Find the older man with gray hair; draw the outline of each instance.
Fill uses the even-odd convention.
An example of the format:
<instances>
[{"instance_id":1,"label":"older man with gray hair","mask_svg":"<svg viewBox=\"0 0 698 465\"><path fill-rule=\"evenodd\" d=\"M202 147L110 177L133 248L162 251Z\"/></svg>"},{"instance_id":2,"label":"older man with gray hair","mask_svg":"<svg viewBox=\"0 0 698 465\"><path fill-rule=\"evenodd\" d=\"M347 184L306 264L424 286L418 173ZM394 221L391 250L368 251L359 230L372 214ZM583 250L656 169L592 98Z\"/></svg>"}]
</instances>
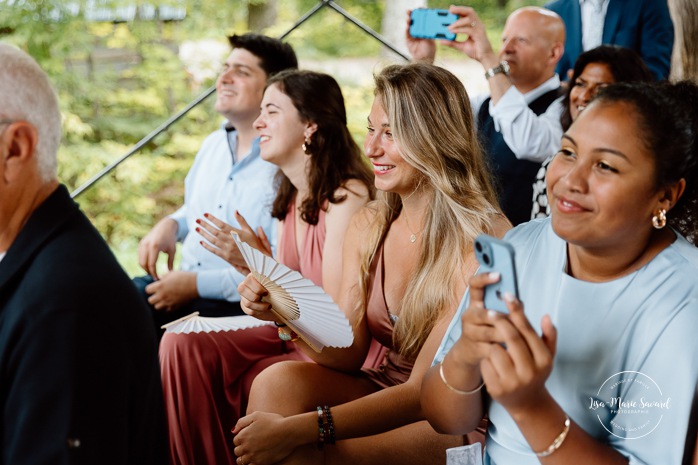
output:
<instances>
[{"instance_id":1,"label":"older man with gray hair","mask_svg":"<svg viewBox=\"0 0 698 465\"><path fill-rule=\"evenodd\" d=\"M166 463L165 424L155 340L149 313L129 278L119 266L108 247L57 179L56 157L61 137L61 117L56 96L45 73L31 57L11 45L0 43L0 463L16 465L45 463L118 465Z\"/></svg>"}]
</instances>

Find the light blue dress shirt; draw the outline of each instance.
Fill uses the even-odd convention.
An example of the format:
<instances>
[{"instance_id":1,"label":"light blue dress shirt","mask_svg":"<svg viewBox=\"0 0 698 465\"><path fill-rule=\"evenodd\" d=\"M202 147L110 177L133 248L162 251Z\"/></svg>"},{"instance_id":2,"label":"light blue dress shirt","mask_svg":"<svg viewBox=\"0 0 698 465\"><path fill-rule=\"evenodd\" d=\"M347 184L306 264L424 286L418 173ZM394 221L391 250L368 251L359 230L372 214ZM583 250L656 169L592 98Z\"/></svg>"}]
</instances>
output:
<instances>
[{"instance_id":1,"label":"light blue dress shirt","mask_svg":"<svg viewBox=\"0 0 698 465\"><path fill-rule=\"evenodd\" d=\"M225 261L202 247L200 243L202 237L195 232L197 218L203 218L204 213L209 213L235 227L240 227L235 218L236 209L244 217L250 226L256 230L258 226L262 226L274 249L276 240L275 221L271 216L271 206L274 196L273 178L278 169L275 165L262 160L259 153L259 139L255 140L249 154L234 164L234 156L238 133L221 128L208 136L203 143L185 180L185 190L184 205L171 216L178 224L177 240L183 242L182 250L181 270L197 273L197 289L202 298L240 301L237 285L245 278Z\"/></svg>"},{"instance_id":2,"label":"light blue dress shirt","mask_svg":"<svg viewBox=\"0 0 698 465\"><path fill-rule=\"evenodd\" d=\"M547 389L572 420L598 441L607 443L629 459L630 464L677 464L681 462L691 404L698 376L698 363L694 360L698 350L698 250L679 235L676 241L639 270L610 282L594 283L577 280L566 273L567 261L566 243L553 232L549 217L524 224L510 231L505 238L515 247L520 296L530 323L540 332L540 320L549 313L558 332L557 349L552 372L546 383ZM485 464L510 465L539 464L514 421L500 404L492 402L489 411L490 424L486 442ZM437 353L435 363L440 362L461 334L461 315L468 305L469 296L467 291ZM613 406L612 398L636 403L621 409Z\"/></svg>"}]
</instances>

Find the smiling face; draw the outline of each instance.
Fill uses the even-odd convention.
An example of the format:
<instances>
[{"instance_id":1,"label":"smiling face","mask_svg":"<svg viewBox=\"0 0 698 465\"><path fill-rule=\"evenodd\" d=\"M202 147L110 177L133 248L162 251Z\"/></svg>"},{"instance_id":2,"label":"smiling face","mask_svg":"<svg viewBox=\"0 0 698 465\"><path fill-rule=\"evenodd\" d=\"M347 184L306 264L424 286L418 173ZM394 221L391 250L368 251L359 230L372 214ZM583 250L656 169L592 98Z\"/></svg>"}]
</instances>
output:
<instances>
[{"instance_id":1,"label":"smiling face","mask_svg":"<svg viewBox=\"0 0 698 465\"><path fill-rule=\"evenodd\" d=\"M298 111L289 97L279 89L278 84L271 84L264 93L259 117L255 120L254 125L260 136L260 154L262 159L281 166L296 155L304 156L301 147L306 137L312 137L315 125L302 121Z\"/></svg>"},{"instance_id":2,"label":"smiling face","mask_svg":"<svg viewBox=\"0 0 698 465\"><path fill-rule=\"evenodd\" d=\"M572 121L576 120L579 115L586 107L595 95L597 94L598 90L615 82L615 79L608 65L604 63L588 63L584 69L574 82L570 91L570 114Z\"/></svg>"},{"instance_id":3,"label":"smiling face","mask_svg":"<svg viewBox=\"0 0 698 465\"><path fill-rule=\"evenodd\" d=\"M265 72L260 66L260 59L245 49L237 48L230 53L216 82L217 97L215 105L216 111L234 123L250 121L258 115L260 103L266 83L267 76Z\"/></svg>"},{"instance_id":4,"label":"smiling face","mask_svg":"<svg viewBox=\"0 0 698 465\"><path fill-rule=\"evenodd\" d=\"M375 97L368 120L367 134L364 143L364 150L366 155L372 163L374 171L376 188L385 192L392 192L404 196L412 194L418 184L419 172L404 159L399 151L398 145L393 137L388 116L379 97Z\"/></svg>"},{"instance_id":5,"label":"smiling face","mask_svg":"<svg viewBox=\"0 0 698 465\"><path fill-rule=\"evenodd\" d=\"M547 186L552 213L552 224L555 232L569 243L590 248L613 250L639 244L650 236L652 212L665 205L662 201L663 195L656 187L654 178L655 168L654 158L642 141L638 139L639 129L634 116L636 110L627 103L591 103L563 137L562 148L549 165L547 176Z\"/></svg>"}]
</instances>

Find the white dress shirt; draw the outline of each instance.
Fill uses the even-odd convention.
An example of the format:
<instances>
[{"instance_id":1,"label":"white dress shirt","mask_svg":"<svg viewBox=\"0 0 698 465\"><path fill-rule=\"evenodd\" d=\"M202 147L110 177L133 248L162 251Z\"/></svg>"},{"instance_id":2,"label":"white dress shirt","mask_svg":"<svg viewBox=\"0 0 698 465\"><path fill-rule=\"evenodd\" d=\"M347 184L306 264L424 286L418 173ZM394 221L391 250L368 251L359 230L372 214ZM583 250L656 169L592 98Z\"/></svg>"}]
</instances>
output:
<instances>
[{"instance_id":1,"label":"white dress shirt","mask_svg":"<svg viewBox=\"0 0 698 465\"><path fill-rule=\"evenodd\" d=\"M582 34L582 49L586 51L601 45L606 14L610 0L579 0L581 12Z\"/></svg>"},{"instance_id":2,"label":"white dress shirt","mask_svg":"<svg viewBox=\"0 0 698 465\"><path fill-rule=\"evenodd\" d=\"M509 88L496 104L489 103L489 112L493 119L496 131L501 133L507 145L518 159L541 163L554 154L559 150L563 131L559 120L563 109L562 101L563 97L556 99L543 114L537 115L527 106L545 93L560 87L560 80L556 73L551 78L530 92L523 94L513 86ZM476 96L470 101L476 120L480 107L489 95L485 94Z\"/></svg>"}]
</instances>

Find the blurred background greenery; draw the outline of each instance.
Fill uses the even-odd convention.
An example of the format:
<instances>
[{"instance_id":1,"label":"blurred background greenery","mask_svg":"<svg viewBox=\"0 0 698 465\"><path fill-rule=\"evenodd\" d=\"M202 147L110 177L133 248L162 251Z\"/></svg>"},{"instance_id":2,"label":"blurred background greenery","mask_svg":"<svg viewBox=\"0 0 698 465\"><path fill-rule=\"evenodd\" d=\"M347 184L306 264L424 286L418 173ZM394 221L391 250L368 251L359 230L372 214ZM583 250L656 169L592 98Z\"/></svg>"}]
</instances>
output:
<instances>
[{"instance_id":1,"label":"blurred background greenery","mask_svg":"<svg viewBox=\"0 0 698 465\"><path fill-rule=\"evenodd\" d=\"M277 37L289 30L298 19L319 3L314 0L205 0L166 0L145 2L133 0L0 0L0 41L12 43L31 54L50 75L59 94L64 120L64 140L59 156L59 178L72 192L110 163L127 153L131 147L212 85L222 60L229 51L225 35L254 31ZM120 262L131 276L142 273L137 264L137 243L161 217L175 210L182 203L184 178L203 138L221 124L221 118L213 110L213 98L208 99L76 199L111 247ZM324 7L287 37L299 57L301 67L333 73L343 87L351 131L361 146L372 97L372 74L387 62L404 61L329 7ZM334 3L402 49L400 41L406 16L397 13L420 5L435 8L448 8L450 2L443 0L338 0ZM468 3L478 11L496 47L506 15L525 4L543 5L544 1L500 0L474 0ZM486 89L480 67L452 49L439 50L439 62L461 77L471 93Z\"/></svg>"}]
</instances>

